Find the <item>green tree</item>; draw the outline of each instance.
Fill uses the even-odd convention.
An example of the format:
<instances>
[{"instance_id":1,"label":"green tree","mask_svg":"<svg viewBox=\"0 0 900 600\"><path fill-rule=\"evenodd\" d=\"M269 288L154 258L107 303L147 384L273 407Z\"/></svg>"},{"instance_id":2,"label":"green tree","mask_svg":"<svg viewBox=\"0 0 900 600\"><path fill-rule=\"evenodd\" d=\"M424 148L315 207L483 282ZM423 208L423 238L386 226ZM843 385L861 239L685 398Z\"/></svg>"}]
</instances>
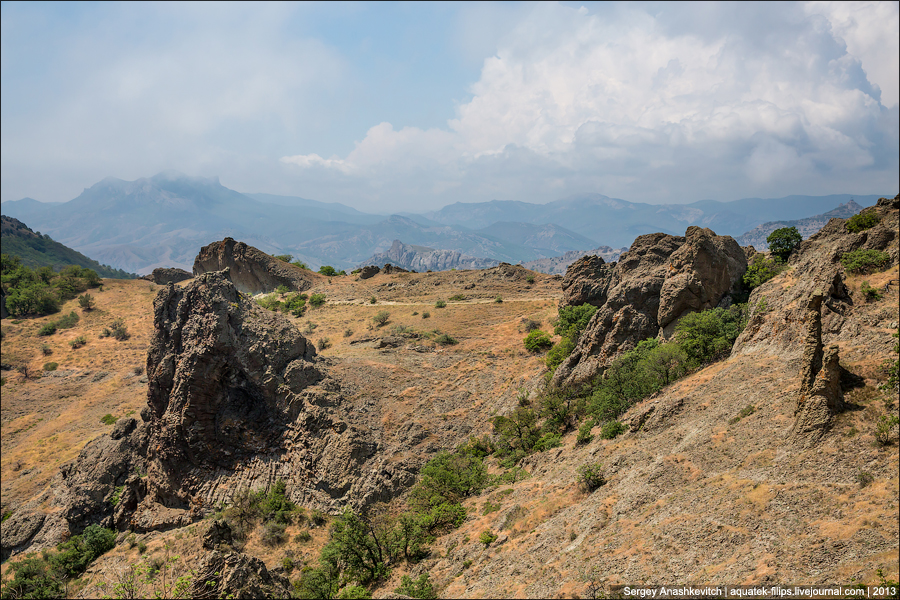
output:
<instances>
[{"instance_id":1,"label":"green tree","mask_svg":"<svg viewBox=\"0 0 900 600\"><path fill-rule=\"evenodd\" d=\"M333 523L330 539L323 551L323 555L328 561L341 566L346 574L352 579L364 584L379 580L389 575L390 570L387 566L389 557L388 550L383 539L379 539L373 525L347 508Z\"/></svg>"},{"instance_id":2,"label":"green tree","mask_svg":"<svg viewBox=\"0 0 900 600\"><path fill-rule=\"evenodd\" d=\"M553 344L548 334L541 330L533 330L527 334L523 342L526 349L532 352L538 352L544 349L550 348Z\"/></svg>"},{"instance_id":3,"label":"green tree","mask_svg":"<svg viewBox=\"0 0 900 600\"><path fill-rule=\"evenodd\" d=\"M555 327L555 334L568 337L575 342L598 309L597 307L586 303L579 306L568 306L560 308L558 313L559 315L557 323Z\"/></svg>"},{"instance_id":4,"label":"green tree","mask_svg":"<svg viewBox=\"0 0 900 600\"><path fill-rule=\"evenodd\" d=\"M802 237L796 227L778 228L768 236L766 241L772 254L782 262L786 262L789 257L800 245L802 241Z\"/></svg>"},{"instance_id":5,"label":"green tree","mask_svg":"<svg viewBox=\"0 0 900 600\"><path fill-rule=\"evenodd\" d=\"M757 253L751 260L747 270L743 276L743 281L749 290L753 289L772 279L785 268L783 264L773 259L767 258L763 253Z\"/></svg>"},{"instance_id":6,"label":"green tree","mask_svg":"<svg viewBox=\"0 0 900 600\"><path fill-rule=\"evenodd\" d=\"M318 272L323 275L328 276L335 276L339 274L339 273L333 266L325 265L320 268Z\"/></svg>"},{"instance_id":7,"label":"green tree","mask_svg":"<svg viewBox=\"0 0 900 600\"><path fill-rule=\"evenodd\" d=\"M728 354L744 326L742 305L734 305L727 309L719 308L689 314L682 318L676 326L675 337L689 358L701 364L721 358Z\"/></svg>"}]
</instances>

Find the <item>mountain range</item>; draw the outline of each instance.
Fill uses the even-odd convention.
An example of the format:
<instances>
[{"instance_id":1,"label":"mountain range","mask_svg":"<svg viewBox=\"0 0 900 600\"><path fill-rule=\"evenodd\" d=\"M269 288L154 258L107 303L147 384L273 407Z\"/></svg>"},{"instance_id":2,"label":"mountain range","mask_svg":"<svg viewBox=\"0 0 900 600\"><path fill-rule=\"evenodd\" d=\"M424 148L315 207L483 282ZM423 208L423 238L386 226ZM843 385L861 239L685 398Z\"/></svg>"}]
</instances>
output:
<instances>
[{"instance_id":1,"label":"mountain range","mask_svg":"<svg viewBox=\"0 0 900 600\"><path fill-rule=\"evenodd\" d=\"M164 265L189 269L200 247L229 236L271 253L289 253L315 268L328 264L340 269L353 268L376 254L387 252L395 240L439 250L449 250L473 257L516 263L556 257L571 251L583 251L601 246L628 246L637 235L659 231L681 235L689 224L709 227L721 234L738 236L765 222L806 218L853 199L864 207L876 203L877 195L790 196L776 199L751 198L729 202L705 200L688 204L655 205L630 202L597 194L575 196L541 205L515 201L456 203L430 213L383 215L364 213L348 206L297 197L242 193L223 187L217 178L198 178L167 172L134 181L107 178L88 188L75 199L62 203L42 203L30 198L2 203L3 213L20 220L99 262L142 275Z\"/></svg>"}]
</instances>

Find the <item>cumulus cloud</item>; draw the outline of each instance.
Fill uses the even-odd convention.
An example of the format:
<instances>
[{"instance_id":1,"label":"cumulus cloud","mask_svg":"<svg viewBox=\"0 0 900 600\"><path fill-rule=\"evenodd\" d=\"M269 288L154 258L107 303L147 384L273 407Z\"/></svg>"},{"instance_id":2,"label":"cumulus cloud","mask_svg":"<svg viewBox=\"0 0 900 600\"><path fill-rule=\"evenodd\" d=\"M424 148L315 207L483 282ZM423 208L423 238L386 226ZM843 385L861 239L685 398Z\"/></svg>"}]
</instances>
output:
<instances>
[{"instance_id":1,"label":"cumulus cloud","mask_svg":"<svg viewBox=\"0 0 900 600\"><path fill-rule=\"evenodd\" d=\"M896 3L875 3L868 7L825 4L795 5L702 5L665 5L656 15L644 7L631 7L600 15L558 5L538 4L502 40L495 56L485 59L479 80L471 86L472 100L462 104L446 129L393 128L388 122L374 126L344 159L332 159L336 168L405 200L409 209L421 204L425 179L436 183L433 205L454 200L487 200L493 197L545 201L566 193L596 191L635 200L664 201L845 191L892 192L897 180ZM882 42L889 57L882 57L872 49Z\"/></svg>"}]
</instances>

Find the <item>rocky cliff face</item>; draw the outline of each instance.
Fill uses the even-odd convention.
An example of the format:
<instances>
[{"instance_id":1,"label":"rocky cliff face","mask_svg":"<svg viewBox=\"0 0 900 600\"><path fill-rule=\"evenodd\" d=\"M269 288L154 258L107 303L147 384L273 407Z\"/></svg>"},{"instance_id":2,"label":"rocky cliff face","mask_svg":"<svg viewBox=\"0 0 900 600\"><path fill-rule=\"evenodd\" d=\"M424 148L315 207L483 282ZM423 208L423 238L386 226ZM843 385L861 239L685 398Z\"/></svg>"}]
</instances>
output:
<instances>
[{"instance_id":1,"label":"rocky cliff face","mask_svg":"<svg viewBox=\"0 0 900 600\"><path fill-rule=\"evenodd\" d=\"M300 504L334 510L347 503L358 505L394 496L398 484L379 468L364 468L378 446L371 434L347 422L339 385L328 376L325 361L286 318L262 308L235 288L226 271L201 274L182 289L170 284L159 292L153 306L155 331L147 358L148 404L141 412L141 423L132 418L120 419L111 435L103 435L88 444L73 463L62 468L47 499L58 509L45 519L36 511L20 510L4 529L3 555L37 544L55 544L65 532L79 532L91 523L143 532L186 525L241 489L266 487L283 478L291 498ZM117 487L120 501L109 501Z\"/></svg>"},{"instance_id":2,"label":"rocky cliff face","mask_svg":"<svg viewBox=\"0 0 900 600\"><path fill-rule=\"evenodd\" d=\"M394 240L390 249L386 252L373 255L369 260L365 261L362 265L375 265L381 267L387 264L418 272L430 271L441 271L453 269L484 269L498 265L499 261L491 259L477 258L464 255L457 251L447 250L438 250L421 246L417 246L404 244L398 240Z\"/></svg>"},{"instance_id":3,"label":"rocky cliff face","mask_svg":"<svg viewBox=\"0 0 900 600\"><path fill-rule=\"evenodd\" d=\"M311 272L292 266L242 242L238 242L231 238L226 238L221 241L202 247L194 262L193 271L195 276L209 272L229 270L229 277L238 291L252 295L271 292L282 285L296 291L302 291L311 288L316 276Z\"/></svg>"},{"instance_id":4,"label":"rocky cliff face","mask_svg":"<svg viewBox=\"0 0 900 600\"><path fill-rule=\"evenodd\" d=\"M562 305L594 304L599 309L582 335L574 351L556 371L554 381L557 385L578 383L592 377L620 352L633 348L639 341L651 337L671 335L677 320L685 314L714 307L720 304L730 292L736 290L747 267L746 254L730 236L717 236L712 230L691 226L684 237L659 233L639 236L618 263L605 263L600 257L584 257L570 267L563 282L564 296Z\"/></svg>"},{"instance_id":5,"label":"rocky cliff face","mask_svg":"<svg viewBox=\"0 0 900 600\"><path fill-rule=\"evenodd\" d=\"M876 206L867 208L864 212L875 212L881 219L873 228L856 233L846 232L846 219L835 218L817 233L802 243L800 249L791 256L787 273L754 289L749 300L750 319L746 327L735 343L732 354L739 354L761 349L779 353L786 358L798 358L803 348L796 342L805 338L804 326L809 298L817 294L822 294L821 320L823 343L827 345L854 337L862 324L850 313L853 306L865 302L861 296L853 296L845 283L848 275L839 259L848 252L859 249L872 249L886 252L891 258L891 264L898 263L898 207L900 199L880 199Z\"/></svg>"}]
</instances>

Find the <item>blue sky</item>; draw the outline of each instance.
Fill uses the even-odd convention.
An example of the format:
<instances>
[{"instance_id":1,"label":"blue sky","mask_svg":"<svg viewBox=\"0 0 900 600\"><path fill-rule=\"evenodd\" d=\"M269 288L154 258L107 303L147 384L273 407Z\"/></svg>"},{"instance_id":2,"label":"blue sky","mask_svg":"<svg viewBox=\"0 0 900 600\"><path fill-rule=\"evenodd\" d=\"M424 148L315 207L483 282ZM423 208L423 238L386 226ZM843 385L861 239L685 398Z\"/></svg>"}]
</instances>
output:
<instances>
[{"instance_id":1,"label":"blue sky","mask_svg":"<svg viewBox=\"0 0 900 600\"><path fill-rule=\"evenodd\" d=\"M898 61L898 3L528 3L124 4L3 2L0 126L0 197L5 201L29 196L44 201L66 201L106 176L131 180L171 169L198 176L218 176L224 185L245 192L265 192L341 202L372 212L425 211L450 203L505 199L545 202L575 194L596 192L635 201L669 202L796 194L897 193L898 171Z\"/></svg>"}]
</instances>

